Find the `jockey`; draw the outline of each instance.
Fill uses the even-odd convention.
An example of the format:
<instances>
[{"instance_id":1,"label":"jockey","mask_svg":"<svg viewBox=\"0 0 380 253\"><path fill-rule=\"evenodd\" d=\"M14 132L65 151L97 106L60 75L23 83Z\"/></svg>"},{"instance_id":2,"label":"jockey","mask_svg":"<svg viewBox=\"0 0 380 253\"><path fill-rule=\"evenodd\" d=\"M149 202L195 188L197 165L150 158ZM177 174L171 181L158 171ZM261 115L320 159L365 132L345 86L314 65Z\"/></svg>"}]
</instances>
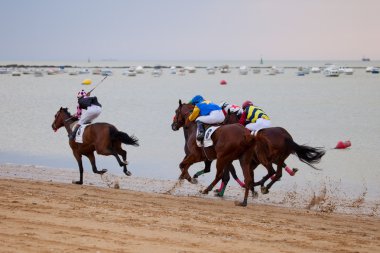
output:
<instances>
[{"instance_id":1,"label":"jockey","mask_svg":"<svg viewBox=\"0 0 380 253\"><path fill-rule=\"evenodd\" d=\"M240 124L245 125L246 128L254 132L255 132L261 129L270 127L271 126L271 122L269 117L263 110L256 106L250 101L245 101L242 105L243 113L239 121Z\"/></svg>"},{"instance_id":2,"label":"jockey","mask_svg":"<svg viewBox=\"0 0 380 253\"><path fill-rule=\"evenodd\" d=\"M87 93L83 90L82 90L78 92L77 96L78 100L77 111L74 117L78 118L79 120L77 124L73 130L71 135L69 137L70 141L71 140L75 139L75 136L77 131L81 125L91 123L91 121L98 117L102 111L101 104L98 102L97 97L90 97L90 92ZM82 109L86 110L82 114Z\"/></svg>"},{"instance_id":3,"label":"jockey","mask_svg":"<svg viewBox=\"0 0 380 253\"><path fill-rule=\"evenodd\" d=\"M243 111L240 106L232 104L230 104L227 102L223 102L218 105L222 108L224 115L228 115L227 114L229 110L231 113L237 113L235 114L240 115L244 112Z\"/></svg>"},{"instance_id":4,"label":"jockey","mask_svg":"<svg viewBox=\"0 0 380 253\"><path fill-rule=\"evenodd\" d=\"M202 96L198 95L194 97L189 103L195 106L193 111L188 119L191 121L196 121L198 130L197 140L202 141L204 137L204 132L205 132L204 128L203 123L208 124L213 124L222 123L224 120L224 115L221 109L218 105L206 100Z\"/></svg>"}]
</instances>

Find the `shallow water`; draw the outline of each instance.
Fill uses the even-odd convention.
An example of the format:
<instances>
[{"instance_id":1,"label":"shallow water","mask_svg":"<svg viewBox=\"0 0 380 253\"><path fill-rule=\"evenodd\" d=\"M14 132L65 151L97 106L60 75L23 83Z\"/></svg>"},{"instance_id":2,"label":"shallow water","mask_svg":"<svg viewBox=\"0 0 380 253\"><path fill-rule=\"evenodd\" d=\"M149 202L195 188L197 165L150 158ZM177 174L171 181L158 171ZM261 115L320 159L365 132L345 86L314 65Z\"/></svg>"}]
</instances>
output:
<instances>
[{"instance_id":1,"label":"shallow water","mask_svg":"<svg viewBox=\"0 0 380 253\"><path fill-rule=\"evenodd\" d=\"M187 102L192 96L199 94L218 103L224 100L238 104L247 99L262 107L271 118L274 126L281 126L289 131L297 143L315 146L323 146L329 149L318 166L322 171L313 170L293 156L287 160L288 165L301 169L294 178L285 174L281 182L272 188L293 191L306 189L317 192L321 189L321 185L336 193L351 196L360 196L364 194L368 198L380 200L380 192L378 188L379 176L380 113L378 109L380 94L380 75L366 74L364 68L355 69L354 75L328 79L321 74L312 74L301 77L296 76L294 68L286 68L285 73L274 76L250 73L246 76L239 75L236 69L227 74L208 75L204 69L198 69L196 73L183 76L169 74L167 69L161 77L153 77L150 72L134 77L122 76L122 69L114 69L114 75L107 78L94 92L103 106L103 112L97 120L112 123L121 130L137 136L140 141L140 147L125 146L128 152L129 168L135 176L162 179L176 179L179 175L178 165L184 156L183 148L184 142L182 131L173 132L170 126L179 98ZM15 77L8 75L0 75L0 114L2 118L0 129L0 163L33 164L59 168L77 168L68 143L66 130L61 129L55 134L51 128L54 116L60 106L68 107L73 114L76 104L76 93L80 88L91 89L103 77L92 75L71 76L66 74L38 76L26 75ZM97 156L98 168L108 168L112 173L123 174L113 157L101 157ZM352 148L345 150L331 150L339 140L351 140ZM277 66L313 66L314 63L278 63ZM204 182L210 182L214 175L214 165L211 173L200 178ZM89 78L93 80L92 86L79 85L84 78ZM190 167L191 175L204 166L200 163ZM344 65L365 67L362 62L355 62ZM261 166L256 172L259 178L265 171ZM87 160L84 165L86 171L92 171ZM229 83L223 86L218 84L222 78ZM239 177L243 177L240 168L236 162ZM211 63L192 64L207 67Z\"/></svg>"}]
</instances>

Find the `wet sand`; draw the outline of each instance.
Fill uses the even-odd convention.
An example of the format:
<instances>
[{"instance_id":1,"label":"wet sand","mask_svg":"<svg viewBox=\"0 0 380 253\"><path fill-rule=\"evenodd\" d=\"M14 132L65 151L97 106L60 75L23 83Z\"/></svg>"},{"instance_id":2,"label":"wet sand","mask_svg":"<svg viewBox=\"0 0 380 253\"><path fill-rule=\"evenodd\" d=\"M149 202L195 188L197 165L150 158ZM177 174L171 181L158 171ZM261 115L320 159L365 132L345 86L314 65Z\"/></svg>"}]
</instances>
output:
<instances>
[{"instance_id":1,"label":"wet sand","mask_svg":"<svg viewBox=\"0 0 380 253\"><path fill-rule=\"evenodd\" d=\"M262 204L251 201L247 208L235 207L232 201L200 196L173 195L161 192L157 193L134 190L116 189L111 183L109 188L100 186L87 182L82 186L59 182L54 178L43 177L44 170L36 168L31 171L29 167L1 166L0 194L0 236L1 252L244 252L380 252L380 217L368 215L340 214L304 209L299 209ZM139 185L136 189L144 187L143 181L136 179ZM24 180L20 175L20 171L25 171ZM152 181L146 181L145 184L148 188ZM133 177L128 182L133 183Z\"/></svg>"}]
</instances>

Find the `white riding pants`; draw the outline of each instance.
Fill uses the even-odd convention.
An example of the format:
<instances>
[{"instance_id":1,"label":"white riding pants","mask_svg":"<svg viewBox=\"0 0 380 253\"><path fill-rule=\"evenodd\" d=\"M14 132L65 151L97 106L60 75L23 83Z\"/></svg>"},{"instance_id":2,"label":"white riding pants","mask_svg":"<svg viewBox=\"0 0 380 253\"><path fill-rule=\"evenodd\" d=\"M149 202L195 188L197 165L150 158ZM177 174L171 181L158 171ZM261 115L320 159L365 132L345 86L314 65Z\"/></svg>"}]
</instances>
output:
<instances>
[{"instance_id":1,"label":"white riding pants","mask_svg":"<svg viewBox=\"0 0 380 253\"><path fill-rule=\"evenodd\" d=\"M222 110L213 110L209 115L201 116L197 117L196 121L199 121L206 124L216 124L221 123L223 122L225 118L224 114Z\"/></svg>"},{"instance_id":2,"label":"white riding pants","mask_svg":"<svg viewBox=\"0 0 380 253\"><path fill-rule=\"evenodd\" d=\"M83 125L83 124L92 122L92 120L93 120L99 116L102 110L103 109L99 106L96 105L92 105L88 107L87 110L83 110L81 117L78 122L79 125Z\"/></svg>"},{"instance_id":3,"label":"white riding pants","mask_svg":"<svg viewBox=\"0 0 380 253\"><path fill-rule=\"evenodd\" d=\"M269 128L271 125L271 121L266 119L260 118L254 123L250 123L245 126L248 129L255 132L261 129L265 128Z\"/></svg>"}]
</instances>

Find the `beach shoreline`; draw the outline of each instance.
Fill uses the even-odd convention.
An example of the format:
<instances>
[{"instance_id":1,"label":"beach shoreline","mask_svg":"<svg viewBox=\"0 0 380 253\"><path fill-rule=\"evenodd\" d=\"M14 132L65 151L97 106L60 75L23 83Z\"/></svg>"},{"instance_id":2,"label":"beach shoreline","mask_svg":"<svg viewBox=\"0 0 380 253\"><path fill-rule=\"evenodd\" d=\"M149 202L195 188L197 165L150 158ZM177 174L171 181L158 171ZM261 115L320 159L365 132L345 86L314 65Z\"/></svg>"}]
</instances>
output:
<instances>
[{"instance_id":1,"label":"beach shoreline","mask_svg":"<svg viewBox=\"0 0 380 253\"><path fill-rule=\"evenodd\" d=\"M127 189L121 182L121 189L117 189L111 184L107 185L107 179L101 180L86 172L84 185L76 185L66 182L78 172L74 170L57 169L54 173L38 166L1 165L0 187L2 191L0 209L2 231L0 238L4 252L74 252L78 251L91 252L153 252L238 252L242 251L257 252L380 252L380 218L374 216L351 214L340 214L304 209L283 207L250 202L247 208L235 207L232 201L227 201L201 195L187 195L186 184L179 186L185 190L169 194L167 189L174 181L162 181L129 177L128 182L133 190ZM162 185L152 187L157 182Z\"/></svg>"}]
</instances>

